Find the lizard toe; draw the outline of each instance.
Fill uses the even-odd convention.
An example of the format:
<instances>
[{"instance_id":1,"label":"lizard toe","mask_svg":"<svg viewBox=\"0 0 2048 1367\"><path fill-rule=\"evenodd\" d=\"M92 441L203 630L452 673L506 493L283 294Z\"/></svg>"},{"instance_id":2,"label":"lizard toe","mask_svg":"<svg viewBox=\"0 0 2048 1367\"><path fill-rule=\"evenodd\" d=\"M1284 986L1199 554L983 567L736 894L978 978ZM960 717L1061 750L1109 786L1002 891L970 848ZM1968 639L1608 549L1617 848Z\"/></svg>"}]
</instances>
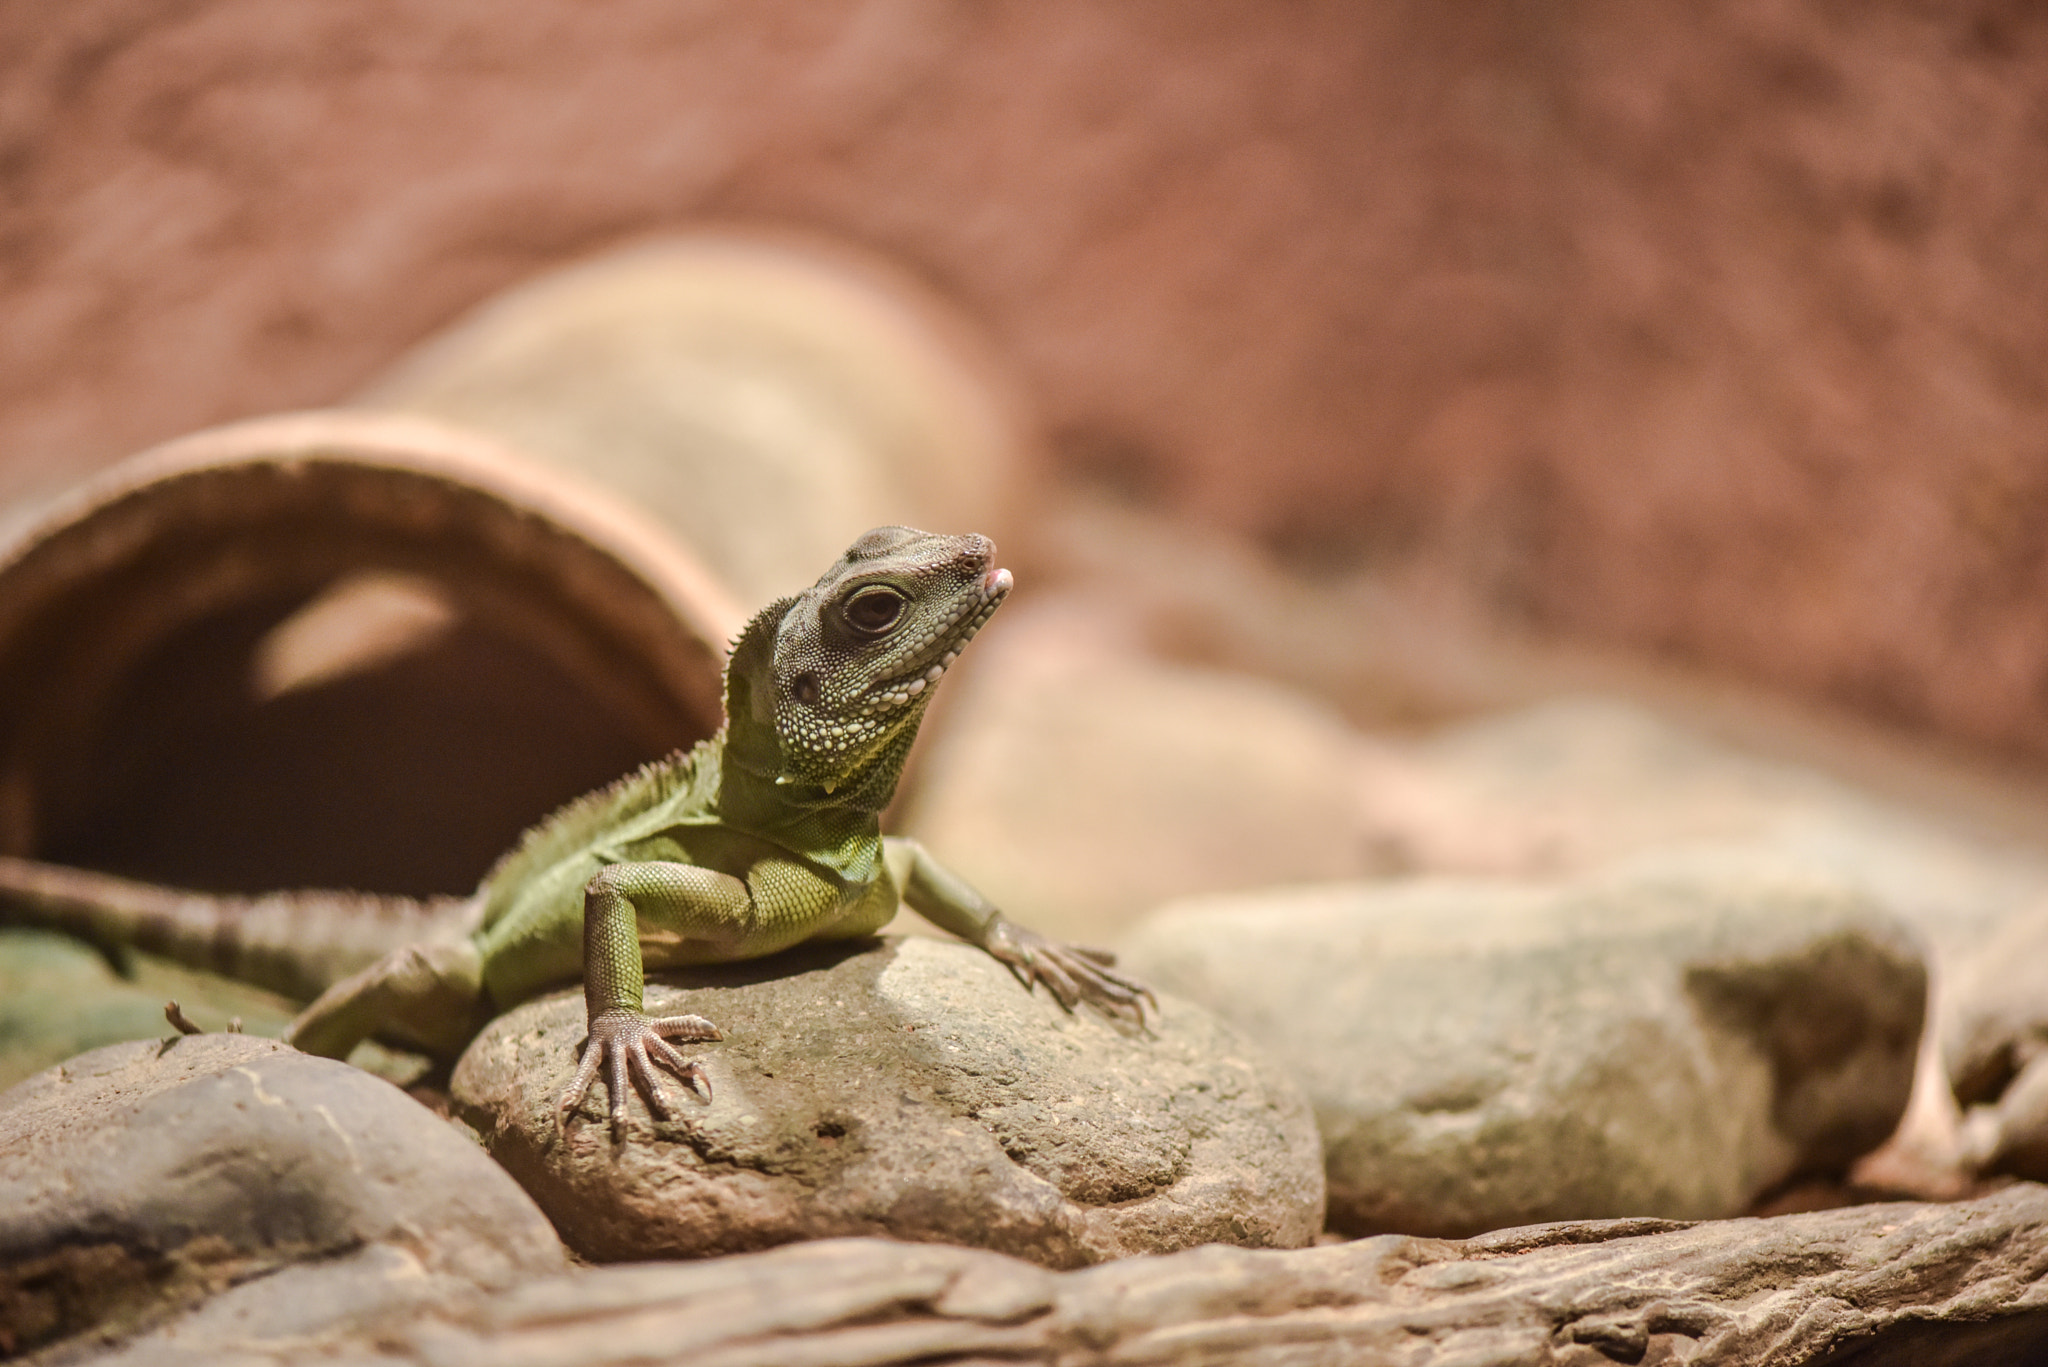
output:
<instances>
[{"instance_id":1,"label":"lizard toe","mask_svg":"<svg viewBox=\"0 0 2048 1367\"><path fill-rule=\"evenodd\" d=\"M688 1041L713 1041L722 1040L723 1036L718 1027L704 1017L692 1014L685 1014L656 1019L648 1022L648 1028L655 1036Z\"/></svg>"},{"instance_id":2,"label":"lizard toe","mask_svg":"<svg viewBox=\"0 0 2048 1367\"><path fill-rule=\"evenodd\" d=\"M624 1131L627 1115L626 1097L628 1086L627 1052L614 1041L607 1041L605 1065L611 1129L615 1137Z\"/></svg>"},{"instance_id":3,"label":"lizard toe","mask_svg":"<svg viewBox=\"0 0 2048 1367\"><path fill-rule=\"evenodd\" d=\"M661 1120L673 1119L673 1114L668 1098L648 1057L646 1038L633 1038L626 1046L626 1060L633 1082L644 1095L651 1113Z\"/></svg>"},{"instance_id":4,"label":"lizard toe","mask_svg":"<svg viewBox=\"0 0 2048 1367\"><path fill-rule=\"evenodd\" d=\"M712 1101L712 1089L707 1072L700 1064L684 1058L660 1036L651 1036L646 1043L650 1054L665 1066L687 1086L700 1095L706 1105Z\"/></svg>"},{"instance_id":5,"label":"lizard toe","mask_svg":"<svg viewBox=\"0 0 2048 1367\"><path fill-rule=\"evenodd\" d=\"M1064 1009L1071 1013L1080 1000L1083 994L1074 977L1055 955L1043 954L1033 966L1034 975L1046 985Z\"/></svg>"},{"instance_id":6,"label":"lizard toe","mask_svg":"<svg viewBox=\"0 0 2048 1367\"><path fill-rule=\"evenodd\" d=\"M596 1076L601 1061L602 1047L595 1039L587 1039L576 1071L569 1086L565 1090L558 1101L555 1112L557 1134L565 1132L568 1113L581 1104Z\"/></svg>"},{"instance_id":7,"label":"lizard toe","mask_svg":"<svg viewBox=\"0 0 2048 1367\"><path fill-rule=\"evenodd\" d=\"M603 1012L591 1021L577 1073L557 1106L557 1130L563 1130L569 1112L581 1103L601 1069L607 1086L609 1119L615 1136L624 1131L630 1090L639 1089L653 1115L662 1120L673 1120L677 1114L660 1078L660 1069L665 1067L708 1104L711 1099L711 1082L702 1066L681 1056L663 1035L689 1040L720 1039L723 1035L710 1022L699 1016L680 1016L651 1021L636 1011L620 1009Z\"/></svg>"},{"instance_id":8,"label":"lizard toe","mask_svg":"<svg viewBox=\"0 0 2048 1367\"><path fill-rule=\"evenodd\" d=\"M1142 1025L1148 1005L1155 1014L1159 1009L1156 997L1146 985L1100 964L1088 964L1083 967L1080 974L1091 998L1106 1009L1129 1010Z\"/></svg>"}]
</instances>

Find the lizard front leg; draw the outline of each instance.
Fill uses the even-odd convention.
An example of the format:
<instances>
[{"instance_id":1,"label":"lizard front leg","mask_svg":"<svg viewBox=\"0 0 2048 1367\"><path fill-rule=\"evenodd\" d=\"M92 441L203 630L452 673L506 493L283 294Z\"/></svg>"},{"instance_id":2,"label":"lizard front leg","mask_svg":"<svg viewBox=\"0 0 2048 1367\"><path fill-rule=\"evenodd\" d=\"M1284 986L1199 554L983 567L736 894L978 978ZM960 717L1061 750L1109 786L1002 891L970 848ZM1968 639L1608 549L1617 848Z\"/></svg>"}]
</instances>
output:
<instances>
[{"instance_id":1,"label":"lizard front leg","mask_svg":"<svg viewBox=\"0 0 2048 1367\"><path fill-rule=\"evenodd\" d=\"M966 881L940 863L914 839L886 837L885 852L903 890L904 902L936 925L980 947L1007 966L1028 990L1035 981L1042 982L1069 1012L1084 999L1107 1011L1130 1014L1143 1023L1146 1003L1157 1011L1157 1000L1147 986L1115 970L1110 952L1055 941L1010 920Z\"/></svg>"},{"instance_id":2,"label":"lizard front leg","mask_svg":"<svg viewBox=\"0 0 2048 1367\"><path fill-rule=\"evenodd\" d=\"M710 1101L710 1084L702 1066L680 1056L668 1040L718 1040L722 1033L708 1020L692 1014L650 1020L645 1014L642 938L694 945L706 960L752 958L798 942L829 917L838 904L838 890L791 861L762 860L746 880L691 864L665 861L627 862L605 867L586 884L584 910L584 980L588 1036L580 1066L555 1111L559 1133L569 1110L581 1102L602 1066L605 1072L613 1131L624 1126L628 1077L644 1091L651 1110L666 1120L671 1113L652 1066L656 1060Z\"/></svg>"}]
</instances>

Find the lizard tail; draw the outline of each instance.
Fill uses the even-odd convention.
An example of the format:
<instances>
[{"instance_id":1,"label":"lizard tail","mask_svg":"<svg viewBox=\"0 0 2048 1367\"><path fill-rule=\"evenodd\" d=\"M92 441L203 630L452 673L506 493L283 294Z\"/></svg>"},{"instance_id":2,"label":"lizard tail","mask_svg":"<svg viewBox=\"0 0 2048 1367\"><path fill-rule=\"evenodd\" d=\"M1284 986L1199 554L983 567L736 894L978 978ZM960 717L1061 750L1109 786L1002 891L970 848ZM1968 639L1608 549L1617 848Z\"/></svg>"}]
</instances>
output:
<instances>
[{"instance_id":1,"label":"lizard tail","mask_svg":"<svg viewBox=\"0 0 2048 1367\"><path fill-rule=\"evenodd\" d=\"M60 931L92 943L114 959L128 947L155 954L185 966L215 972L306 1002L333 984L407 943L464 933L474 928L477 898L425 900L342 891L296 890L247 896L204 894L24 859L0 856L0 925Z\"/></svg>"}]
</instances>

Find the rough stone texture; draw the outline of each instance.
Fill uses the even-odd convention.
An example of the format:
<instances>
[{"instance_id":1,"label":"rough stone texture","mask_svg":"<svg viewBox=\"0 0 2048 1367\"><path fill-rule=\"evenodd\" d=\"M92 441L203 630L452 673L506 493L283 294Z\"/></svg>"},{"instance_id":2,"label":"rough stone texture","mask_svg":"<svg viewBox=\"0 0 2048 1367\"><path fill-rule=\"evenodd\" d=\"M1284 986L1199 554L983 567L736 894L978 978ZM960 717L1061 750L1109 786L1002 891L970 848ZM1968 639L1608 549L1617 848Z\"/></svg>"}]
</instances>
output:
<instances>
[{"instance_id":1,"label":"rough stone texture","mask_svg":"<svg viewBox=\"0 0 2048 1367\"><path fill-rule=\"evenodd\" d=\"M1314 1124L1297 1088L1203 1010L1168 999L1151 1032L1086 1011L1069 1017L1042 991L1029 995L991 958L967 946L917 939L807 951L682 975L648 991L651 1012L704 1014L726 1032L723 1041L684 1047L708 1069L716 1100L704 1107L668 1084L680 1119L656 1123L636 1095L621 1144L609 1137L601 1085L569 1120L566 1144L554 1129L553 1107L569 1080L585 1021L581 994L561 993L523 1005L492 1023L459 1062L451 1085L458 1107L580 1254L601 1261L728 1252L838 1234L881 1234L994 1248L1057 1267L1208 1242L1287 1247L1308 1243L1322 1226L1323 1194Z\"/></svg>"},{"instance_id":2,"label":"rough stone texture","mask_svg":"<svg viewBox=\"0 0 2048 1367\"><path fill-rule=\"evenodd\" d=\"M1979 989L1952 986L1946 978L1982 957L1985 946L2048 901L2048 850L2038 838L2014 840L1965 817L1923 765L1888 798L1809 766L1721 742L1687 721L1609 696L1576 695L1479 716L1411 742L1385 742L1360 751L1366 841L1394 867L1423 872L1539 876L1571 875L1665 846L1709 844L1769 852L1859 884L1910 923L1931 949L1935 976L1930 1030L1910 1111L1896 1142L1863 1177L1876 1187L1925 1196L1955 1195L1966 1174L1957 1114L1944 1063L1972 1027L1959 1018Z\"/></svg>"},{"instance_id":3,"label":"rough stone texture","mask_svg":"<svg viewBox=\"0 0 2048 1367\"><path fill-rule=\"evenodd\" d=\"M1775 1218L1676 1226L1654 1221L1595 1222L1509 1230L1464 1243L1393 1236L1290 1252L1206 1248L1056 1274L986 1252L865 1240L828 1241L728 1259L583 1271L431 1311L334 1355L335 1367L561 1367L656 1362L722 1367L1022 1362L1077 1367L1154 1364L1441 1367L1512 1363L1564 1367L1694 1362L1726 1367L2030 1367L2048 1355L2048 1190L2024 1184L1985 1199L1953 1205L1878 1205ZM250 1367L297 1361L287 1353L180 1335L154 1363L211 1367L227 1349Z\"/></svg>"},{"instance_id":4,"label":"rough stone texture","mask_svg":"<svg viewBox=\"0 0 2048 1367\"><path fill-rule=\"evenodd\" d=\"M300 1054L275 1041L221 1034L111 1045L46 1071L0 1095L0 1352L23 1351L68 1338L75 1344L117 1340L212 1296L204 1321L273 1345L373 1325L401 1309L562 1269L562 1246L532 1202L473 1144L391 1085L341 1064Z\"/></svg>"},{"instance_id":5,"label":"rough stone texture","mask_svg":"<svg viewBox=\"0 0 2048 1367\"><path fill-rule=\"evenodd\" d=\"M1326 706L1303 694L1252 676L1194 668L1145 657L1133 648L1132 624L1054 594L992 625L973 672L946 698L904 825L996 902L1036 929L1087 943L1106 943L1162 900L1193 893L1360 875L1374 867L1360 811L1359 755L1367 743Z\"/></svg>"},{"instance_id":6,"label":"rough stone texture","mask_svg":"<svg viewBox=\"0 0 2048 1367\"><path fill-rule=\"evenodd\" d=\"M1296 1073L1315 1105L1328 1165L1333 1228L1458 1235L1538 1220L1613 1216L1716 1217L1744 1211L1760 1193L1801 1172L1836 1172L1890 1135L1907 1101L1922 1022L1926 974L1909 933L1855 887L1802 870L1722 856L1671 856L1565 888L1443 880L1390 886L1338 885L1189 901L1160 911L1125 944L1131 970L1219 1012Z\"/></svg>"},{"instance_id":7,"label":"rough stone texture","mask_svg":"<svg viewBox=\"0 0 2048 1367\"><path fill-rule=\"evenodd\" d=\"M1330 542L1462 548L1495 594L1563 630L1665 649L1947 733L2048 754L2041 527L2045 246L2048 152L2035 100L2048 66L2048 23L2027 5L1730 1L1702 6L1336 5L985 6L902 0L492 5L220 0L178 7L99 0L13 10L0 34L0 173L10 207L0 290L0 484L18 493L207 421L338 399L461 310L540 267L654 226L733 216L814 225L893 254L984 318L1030 375L1067 462L1313 552Z\"/></svg>"}]
</instances>

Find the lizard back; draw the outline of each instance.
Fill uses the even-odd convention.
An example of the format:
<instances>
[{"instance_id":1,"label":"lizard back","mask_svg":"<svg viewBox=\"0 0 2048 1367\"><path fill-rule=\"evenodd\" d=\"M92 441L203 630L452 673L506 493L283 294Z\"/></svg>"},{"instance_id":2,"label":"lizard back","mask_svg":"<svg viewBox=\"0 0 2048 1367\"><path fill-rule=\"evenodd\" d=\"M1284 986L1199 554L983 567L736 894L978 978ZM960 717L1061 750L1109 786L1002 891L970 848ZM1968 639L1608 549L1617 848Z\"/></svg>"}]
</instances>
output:
<instances>
[{"instance_id":1,"label":"lizard back","mask_svg":"<svg viewBox=\"0 0 2048 1367\"><path fill-rule=\"evenodd\" d=\"M482 926L492 925L511 908L520 890L563 860L582 854L631 825L635 819L662 808L666 817L698 810L707 804L716 786L720 737L714 737L643 766L620 779L569 801L524 833L517 844L497 860L482 881Z\"/></svg>"}]
</instances>

